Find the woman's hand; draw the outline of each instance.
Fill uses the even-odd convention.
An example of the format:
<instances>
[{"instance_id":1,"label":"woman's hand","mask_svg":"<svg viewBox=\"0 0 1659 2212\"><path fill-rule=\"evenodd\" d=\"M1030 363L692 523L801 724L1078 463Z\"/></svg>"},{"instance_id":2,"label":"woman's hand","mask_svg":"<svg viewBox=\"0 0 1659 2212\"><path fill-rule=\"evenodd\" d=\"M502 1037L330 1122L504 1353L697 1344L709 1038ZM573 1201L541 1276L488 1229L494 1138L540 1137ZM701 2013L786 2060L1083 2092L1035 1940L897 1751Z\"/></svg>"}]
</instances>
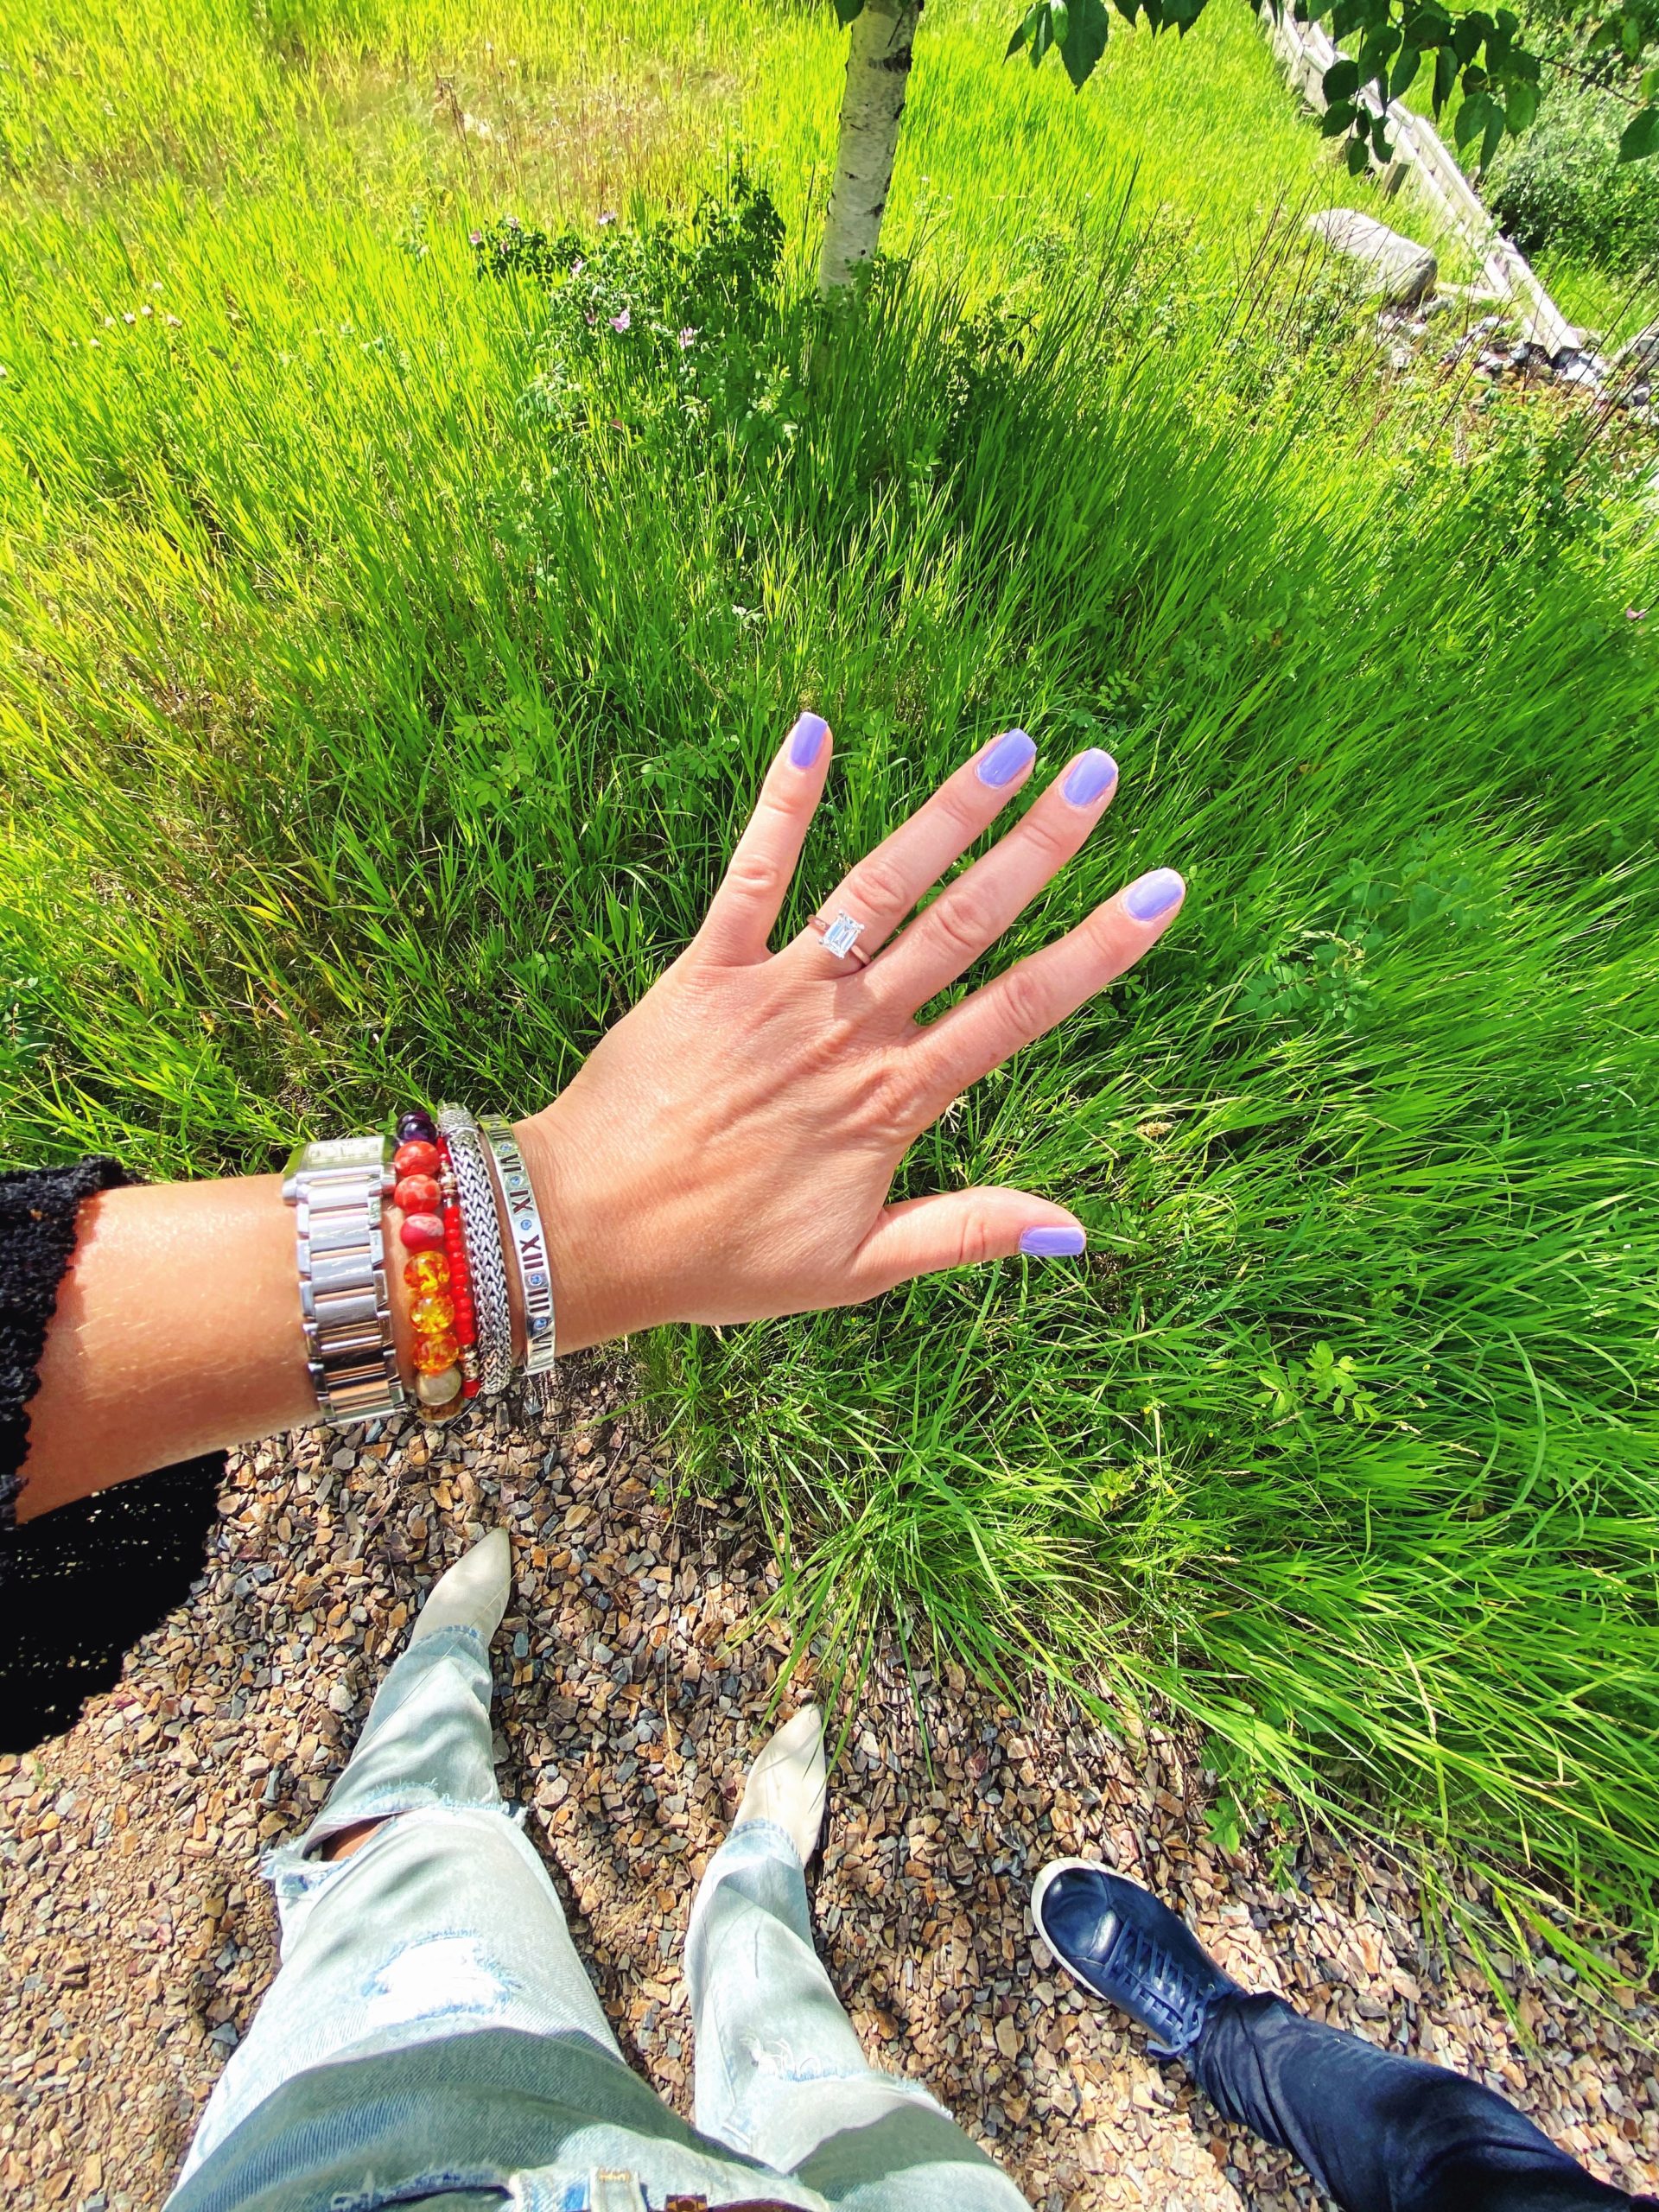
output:
<instances>
[{"instance_id":1,"label":"woman's hand","mask_svg":"<svg viewBox=\"0 0 1659 2212\"><path fill-rule=\"evenodd\" d=\"M1010 832L904 929L906 915L1030 777L1035 747L1017 730L994 740L854 869L818 909L822 923L844 912L862 925L852 954L834 954L811 927L775 954L768 944L826 779L832 747L827 725L811 714L801 716L769 770L759 804L698 936L639 1005L606 1035L568 1089L518 1130L552 1246L560 1350L571 1350L664 1321L735 1322L863 1300L916 1274L1027 1252L1057 1257L1082 1251L1084 1232L1065 1209L1014 1189L980 1188L888 1205L893 1174L908 1147L961 1092L1133 965L1175 917L1185 887L1171 869L1144 875L1072 931L924 1027L917 1013L973 964L1083 843L1112 799L1117 770L1100 751L1081 753Z\"/></svg>"}]
</instances>

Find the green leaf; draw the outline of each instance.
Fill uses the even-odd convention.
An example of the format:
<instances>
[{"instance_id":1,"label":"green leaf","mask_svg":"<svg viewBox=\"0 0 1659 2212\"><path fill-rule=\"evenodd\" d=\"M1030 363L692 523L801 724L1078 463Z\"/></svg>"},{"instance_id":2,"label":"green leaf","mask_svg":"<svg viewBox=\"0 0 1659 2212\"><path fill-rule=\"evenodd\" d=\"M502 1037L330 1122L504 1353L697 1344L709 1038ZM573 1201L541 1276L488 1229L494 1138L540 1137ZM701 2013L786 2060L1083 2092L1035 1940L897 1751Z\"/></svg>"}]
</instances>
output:
<instances>
[{"instance_id":1,"label":"green leaf","mask_svg":"<svg viewBox=\"0 0 1659 2212\"><path fill-rule=\"evenodd\" d=\"M1529 127L1535 118L1539 102L1539 92L1536 86L1529 83L1521 83L1511 86L1504 105L1508 127L1512 133L1518 134Z\"/></svg>"},{"instance_id":2,"label":"green leaf","mask_svg":"<svg viewBox=\"0 0 1659 2212\"><path fill-rule=\"evenodd\" d=\"M867 0L835 0L836 10L839 21L843 26L851 24L863 10Z\"/></svg>"},{"instance_id":3,"label":"green leaf","mask_svg":"<svg viewBox=\"0 0 1659 2212\"><path fill-rule=\"evenodd\" d=\"M1368 168L1370 156L1367 143L1363 137L1355 137L1350 141L1346 149L1346 164L1351 175L1358 176Z\"/></svg>"},{"instance_id":4,"label":"green leaf","mask_svg":"<svg viewBox=\"0 0 1659 2212\"><path fill-rule=\"evenodd\" d=\"M1320 123L1320 136L1330 138L1343 135L1352 126L1357 112L1355 106L1350 102L1338 102L1327 111Z\"/></svg>"},{"instance_id":5,"label":"green leaf","mask_svg":"<svg viewBox=\"0 0 1659 2212\"><path fill-rule=\"evenodd\" d=\"M1323 90L1328 103L1349 99L1359 87L1360 73L1357 62L1344 57L1332 65L1325 72L1322 80Z\"/></svg>"},{"instance_id":6,"label":"green leaf","mask_svg":"<svg viewBox=\"0 0 1659 2212\"><path fill-rule=\"evenodd\" d=\"M1389 88L1390 99L1399 99L1414 80L1421 67L1422 52L1420 47L1407 46L1392 73Z\"/></svg>"},{"instance_id":7,"label":"green leaf","mask_svg":"<svg viewBox=\"0 0 1659 2212\"><path fill-rule=\"evenodd\" d=\"M1104 0L1070 0L1065 29L1060 40L1061 58L1075 89L1080 90L1101 60L1106 49L1109 34L1109 17Z\"/></svg>"},{"instance_id":8,"label":"green leaf","mask_svg":"<svg viewBox=\"0 0 1659 2212\"><path fill-rule=\"evenodd\" d=\"M1016 25L1005 53L1005 60L1013 58L1025 44L1031 33L1035 11L1034 7Z\"/></svg>"},{"instance_id":9,"label":"green leaf","mask_svg":"<svg viewBox=\"0 0 1659 2212\"><path fill-rule=\"evenodd\" d=\"M1459 60L1465 65L1472 60L1494 27L1491 18L1478 10L1471 10L1456 20L1452 26L1452 41Z\"/></svg>"},{"instance_id":10,"label":"green leaf","mask_svg":"<svg viewBox=\"0 0 1659 2212\"><path fill-rule=\"evenodd\" d=\"M1439 117L1452 90L1456 79L1458 66L1456 54L1449 46L1444 46L1437 52L1432 99L1433 112Z\"/></svg>"},{"instance_id":11,"label":"green leaf","mask_svg":"<svg viewBox=\"0 0 1659 2212\"><path fill-rule=\"evenodd\" d=\"M1651 105L1643 109L1634 117L1621 135L1618 158L1621 163L1649 156L1659 150L1659 106Z\"/></svg>"},{"instance_id":12,"label":"green leaf","mask_svg":"<svg viewBox=\"0 0 1659 2212\"><path fill-rule=\"evenodd\" d=\"M1384 75L1388 64L1402 43L1399 29L1391 24L1385 24L1370 29L1363 42L1357 59L1361 79L1366 81L1380 79Z\"/></svg>"},{"instance_id":13,"label":"green leaf","mask_svg":"<svg viewBox=\"0 0 1659 2212\"><path fill-rule=\"evenodd\" d=\"M1639 96L1645 102L1650 102L1659 98L1659 66L1649 69L1644 73L1640 83Z\"/></svg>"},{"instance_id":14,"label":"green leaf","mask_svg":"<svg viewBox=\"0 0 1659 2212\"><path fill-rule=\"evenodd\" d=\"M1495 105L1484 92L1478 92L1462 101L1452 125L1455 146L1460 151L1487 127Z\"/></svg>"},{"instance_id":15,"label":"green leaf","mask_svg":"<svg viewBox=\"0 0 1659 2212\"><path fill-rule=\"evenodd\" d=\"M1439 9L1425 8L1406 27L1405 36L1407 44L1421 50L1440 46L1450 32L1450 19Z\"/></svg>"},{"instance_id":16,"label":"green leaf","mask_svg":"<svg viewBox=\"0 0 1659 2212\"><path fill-rule=\"evenodd\" d=\"M1503 139L1506 125L1505 111L1495 100L1490 103L1492 111L1487 124L1481 149L1479 166L1484 170L1489 168Z\"/></svg>"}]
</instances>

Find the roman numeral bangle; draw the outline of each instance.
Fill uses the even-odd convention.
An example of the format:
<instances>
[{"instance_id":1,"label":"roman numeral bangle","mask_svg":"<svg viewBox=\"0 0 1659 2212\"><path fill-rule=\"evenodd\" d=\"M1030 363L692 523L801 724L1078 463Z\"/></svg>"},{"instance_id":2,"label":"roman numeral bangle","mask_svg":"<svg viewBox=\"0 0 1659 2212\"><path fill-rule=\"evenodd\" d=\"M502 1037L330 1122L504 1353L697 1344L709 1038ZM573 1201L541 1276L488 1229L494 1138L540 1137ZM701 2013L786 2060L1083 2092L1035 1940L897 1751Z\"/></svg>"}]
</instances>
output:
<instances>
[{"instance_id":1,"label":"roman numeral bangle","mask_svg":"<svg viewBox=\"0 0 1659 2212\"><path fill-rule=\"evenodd\" d=\"M512 1257L522 1297L525 1326L524 1373L531 1377L551 1372L556 1357L553 1287L546 1238L532 1185L509 1122L500 1115L481 1115L478 1120L507 1233L505 1242Z\"/></svg>"}]
</instances>

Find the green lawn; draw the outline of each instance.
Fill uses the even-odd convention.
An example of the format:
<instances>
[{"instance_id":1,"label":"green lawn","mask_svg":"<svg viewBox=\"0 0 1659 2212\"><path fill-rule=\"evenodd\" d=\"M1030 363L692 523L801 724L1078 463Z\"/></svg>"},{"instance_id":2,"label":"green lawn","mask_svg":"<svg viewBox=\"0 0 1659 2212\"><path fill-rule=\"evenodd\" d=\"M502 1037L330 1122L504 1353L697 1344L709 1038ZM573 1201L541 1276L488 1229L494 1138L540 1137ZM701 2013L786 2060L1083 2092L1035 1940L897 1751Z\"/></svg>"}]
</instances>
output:
<instances>
[{"instance_id":1,"label":"green lawn","mask_svg":"<svg viewBox=\"0 0 1659 2212\"><path fill-rule=\"evenodd\" d=\"M807 857L806 897L989 731L1018 719L1056 763L1088 735L1119 754L1124 791L1096 843L1014 936L1029 946L1141 867L1173 861L1193 886L1183 918L1144 969L963 1104L914 1158L912 1183L1016 1179L1075 1205L1094 1235L1087 1268L1010 1265L826 1319L652 1343L646 1363L699 1483L744 1481L798 1565L791 1599L853 1655L876 1608L986 1668L1061 1667L1122 1709L1155 1689L1210 1729L1221 1819L1320 1807L1447 1842L1512 1903L1563 1896L1588 1928L1655 1936L1658 1243L1652 742L1659 663L1651 518L1578 417L1377 381L1297 236L1306 204L1350 195L1280 92L1249 15L1217 5L1181 50L1121 39L1098 87L1001 67L997 10L929 5L892 241L915 258L862 320L811 334L798 294L828 160L838 43L825 9L531 8L24 1L0 33L0 1079L12 1157L105 1146L154 1171L269 1163L297 1128L359 1125L410 1095L540 1099L690 931L776 738L803 699L836 723L835 803ZM721 189L741 149L786 220L784 279L747 302L640 287L626 339L519 282L479 283L466 233L502 214L577 223L614 281L632 221Z\"/></svg>"}]
</instances>

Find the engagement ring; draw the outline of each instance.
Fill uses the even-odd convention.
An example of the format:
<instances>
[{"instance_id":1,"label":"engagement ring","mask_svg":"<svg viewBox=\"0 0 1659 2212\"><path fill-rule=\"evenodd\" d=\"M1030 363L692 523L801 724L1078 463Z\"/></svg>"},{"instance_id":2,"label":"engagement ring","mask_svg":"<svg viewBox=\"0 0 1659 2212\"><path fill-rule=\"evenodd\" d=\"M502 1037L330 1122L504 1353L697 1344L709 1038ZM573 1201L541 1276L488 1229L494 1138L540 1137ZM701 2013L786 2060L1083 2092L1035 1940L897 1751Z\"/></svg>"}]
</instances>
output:
<instances>
[{"instance_id":1,"label":"engagement ring","mask_svg":"<svg viewBox=\"0 0 1659 2212\"><path fill-rule=\"evenodd\" d=\"M820 916L814 918L811 925L817 932L825 950L837 957L849 957L861 967L868 965L870 955L858 947L857 940L866 926L865 922L855 918L843 910L839 910L832 921L827 922Z\"/></svg>"}]
</instances>

